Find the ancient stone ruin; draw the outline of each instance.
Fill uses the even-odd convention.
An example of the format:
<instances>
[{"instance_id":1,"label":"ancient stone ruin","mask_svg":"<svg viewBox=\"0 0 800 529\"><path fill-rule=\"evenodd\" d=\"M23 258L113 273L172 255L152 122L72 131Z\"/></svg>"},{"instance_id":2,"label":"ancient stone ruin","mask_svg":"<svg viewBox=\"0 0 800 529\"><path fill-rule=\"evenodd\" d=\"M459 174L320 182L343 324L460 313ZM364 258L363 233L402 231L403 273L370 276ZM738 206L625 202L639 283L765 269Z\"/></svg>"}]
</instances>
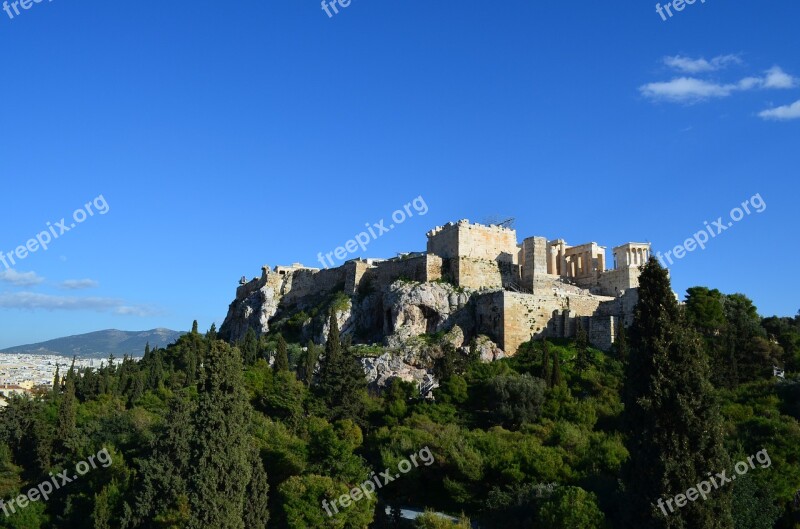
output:
<instances>
[{"instance_id":1,"label":"ancient stone ruin","mask_svg":"<svg viewBox=\"0 0 800 529\"><path fill-rule=\"evenodd\" d=\"M603 350L610 349L620 325L630 325L637 296L639 268L650 256L650 244L629 242L612 248L613 264L609 269L605 248L593 242L570 247L564 240L533 236L518 242L515 230L499 225L481 225L462 220L435 228L427 233L427 252L402 254L394 259L354 259L332 269L307 268L298 263L289 266L263 267L261 276L241 283L220 331L222 335L236 341L252 326L258 334L267 332L272 325L295 321L302 338L323 341L327 332L326 314L334 298L338 299L335 310L343 334L350 334L356 343L379 343L396 346L422 334L457 333L457 348L477 337L487 337L507 355L514 355L521 344L535 337L574 337L580 325L586 331L592 344Z\"/></svg>"}]
</instances>

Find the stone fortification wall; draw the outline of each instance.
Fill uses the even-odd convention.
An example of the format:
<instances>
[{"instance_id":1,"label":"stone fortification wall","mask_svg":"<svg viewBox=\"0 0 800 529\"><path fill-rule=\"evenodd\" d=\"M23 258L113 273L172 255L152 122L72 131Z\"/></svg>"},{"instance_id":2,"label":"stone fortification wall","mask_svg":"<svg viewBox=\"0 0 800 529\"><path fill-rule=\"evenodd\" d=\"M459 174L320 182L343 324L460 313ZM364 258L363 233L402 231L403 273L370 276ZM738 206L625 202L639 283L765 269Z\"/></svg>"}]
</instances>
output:
<instances>
[{"instance_id":1,"label":"stone fortification wall","mask_svg":"<svg viewBox=\"0 0 800 529\"><path fill-rule=\"evenodd\" d=\"M506 228L499 226L486 226L479 224L471 224L466 220L462 220L456 223L451 223L428 232L428 253L445 258L469 257L475 259L517 263L518 251L516 233L513 229Z\"/></svg>"}]
</instances>

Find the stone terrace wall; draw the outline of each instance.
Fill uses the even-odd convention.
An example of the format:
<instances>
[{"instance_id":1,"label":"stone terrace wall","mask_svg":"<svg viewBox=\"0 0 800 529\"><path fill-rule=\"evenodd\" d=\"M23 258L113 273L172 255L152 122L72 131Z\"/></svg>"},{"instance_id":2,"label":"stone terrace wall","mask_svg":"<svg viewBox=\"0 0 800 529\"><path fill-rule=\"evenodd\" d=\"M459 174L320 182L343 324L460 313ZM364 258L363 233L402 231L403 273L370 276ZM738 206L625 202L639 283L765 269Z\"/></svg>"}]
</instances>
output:
<instances>
[{"instance_id":1,"label":"stone terrace wall","mask_svg":"<svg viewBox=\"0 0 800 529\"><path fill-rule=\"evenodd\" d=\"M475 289L487 288L492 289L502 287L509 282L504 283L501 265L507 263L499 263L492 260L469 258L471 257L462 257L451 260L454 270L454 282L459 286ZM504 267L507 276L509 276L508 267ZM515 264L510 266L518 268ZM513 271L510 274L513 278Z\"/></svg>"},{"instance_id":2,"label":"stone terrace wall","mask_svg":"<svg viewBox=\"0 0 800 529\"><path fill-rule=\"evenodd\" d=\"M305 297L316 298L337 288L344 288L346 277L346 266L341 266L336 268L316 271L303 269L288 273L284 276L286 281L283 288L284 297L283 302L287 304L293 304Z\"/></svg>"},{"instance_id":3,"label":"stone terrace wall","mask_svg":"<svg viewBox=\"0 0 800 529\"><path fill-rule=\"evenodd\" d=\"M364 280L372 281L379 285L388 285L397 280L402 278L413 281L423 282L427 281L428 267L428 262L425 255L402 259L396 259L379 262L372 268L369 269L364 276Z\"/></svg>"},{"instance_id":4,"label":"stone terrace wall","mask_svg":"<svg viewBox=\"0 0 800 529\"><path fill-rule=\"evenodd\" d=\"M534 295L504 291L502 298L502 310L504 315L501 346L508 355L514 355L518 347L532 338L541 336L546 330L550 337L574 337L577 323L574 318L581 318L585 329L592 336L593 317L603 303L616 301L611 298L586 294L566 293L543 289ZM598 347L607 343L602 325L600 321L595 332ZM607 319L608 315L603 315L601 319ZM563 316L566 312L567 318Z\"/></svg>"},{"instance_id":5,"label":"stone terrace wall","mask_svg":"<svg viewBox=\"0 0 800 529\"><path fill-rule=\"evenodd\" d=\"M639 277L640 273L638 269L634 267L606 271L600 274L597 283L599 289L604 295L613 296L618 296L623 292L632 288L638 288L639 284Z\"/></svg>"},{"instance_id":6,"label":"stone terrace wall","mask_svg":"<svg viewBox=\"0 0 800 529\"><path fill-rule=\"evenodd\" d=\"M347 261L344 266L346 270L345 275L345 282L344 289L346 294L353 295L357 293L360 284L363 277L371 267L369 263L359 260Z\"/></svg>"},{"instance_id":7,"label":"stone terrace wall","mask_svg":"<svg viewBox=\"0 0 800 529\"><path fill-rule=\"evenodd\" d=\"M602 350L610 349L614 341L618 317L597 313L591 316L578 315L569 310L559 310L554 313L548 328L548 336L559 338L575 338L580 324L587 333L590 344Z\"/></svg>"},{"instance_id":8,"label":"stone terrace wall","mask_svg":"<svg viewBox=\"0 0 800 529\"><path fill-rule=\"evenodd\" d=\"M476 294L473 296L475 309L475 322L476 334L482 334L487 336L502 348L503 340L503 322L504 318L503 309L503 302L504 292L499 290Z\"/></svg>"},{"instance_id":9,"label":"stone terrace wall","mask_svg":"<svg viewBox=\"0 0 800 529\"><path fill-rule=\"evenodd\" d=\"M458 256L512 263L517 263L519 250L517 246L517 238L514 230L496 226L485 226L478 224L458 224Z\"/></svg>"}]
</instances>

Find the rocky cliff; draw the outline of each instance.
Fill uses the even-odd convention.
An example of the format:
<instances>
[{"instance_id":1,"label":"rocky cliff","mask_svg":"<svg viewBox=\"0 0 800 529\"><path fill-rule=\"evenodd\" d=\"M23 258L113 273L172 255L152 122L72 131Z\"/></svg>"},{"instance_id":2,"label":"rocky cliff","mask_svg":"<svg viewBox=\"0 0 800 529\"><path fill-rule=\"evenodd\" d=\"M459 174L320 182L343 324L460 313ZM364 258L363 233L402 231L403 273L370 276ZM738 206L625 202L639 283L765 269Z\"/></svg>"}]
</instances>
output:
<instances>
[{"instance_id":1,"label":"rocky cliff","mask_svg":"<svg viewBox=\"0 0 800 529\"><path fill-rule=\"evenodd\" d=\"M275 330L303 344L309 340L323 344L328 334L328 320L331 309L335 314L342 336L349 336L354 344L377 344L383 346L383 353L377 356L366 356L361 360L370 383L377 387L383 387L394 377L417 383L423 395L438 385L432 374L433 363L441 353L441 345L447 343L465 354L473 338L483 361L490 361L503 357L504 353L491 339L477 333L474 300L478 291L459 288L444 282L422 282L397 280L385 285L371 285L351 294L346 294L343 283L316 290L302 296L289 295L294 278L290 272L282 277L270 274L241 286L220 330L221 337L235 341L242 340L249 327L261 335Z\"/></svg>"}]
</instances>

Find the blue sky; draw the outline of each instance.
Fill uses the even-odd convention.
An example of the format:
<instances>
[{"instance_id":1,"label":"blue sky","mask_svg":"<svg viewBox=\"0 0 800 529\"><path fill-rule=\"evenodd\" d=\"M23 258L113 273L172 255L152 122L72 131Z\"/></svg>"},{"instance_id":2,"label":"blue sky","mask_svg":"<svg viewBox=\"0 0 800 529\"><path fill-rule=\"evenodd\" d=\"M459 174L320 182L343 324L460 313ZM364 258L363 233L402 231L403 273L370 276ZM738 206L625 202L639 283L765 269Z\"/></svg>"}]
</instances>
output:
<instances>
[{"instance_id":1,"label":"blue sky","mask_svg":"<svg viewBox=\"0 0 800 529\"><path fill-rule=\"evenodd\" d=\"M763 314L795 315L800 304L794 270L800 254L796 241L800 126L800 61L796 28L800 3L699 1L664 22L651 2L452 2L356 0L329 19L317 0L116 2L55 0L33 4L12 19L0 10L4 105L0 114L1 252L8 253L61 220L101 195L108 206L7 270L0 264L0 348L101 329L188 328L196 318L202 328L221 323L241 275L256 276L263 264L316 263L318 252L328 252L420 195L428 207L369 245L366 256L384 257L424 248L427 229L460 218L515 217L518 235L564 238L571 244L595 241L610 248L627 241L651 241L655 250L668 251L757 193L767 208L750 214L671 267L676 292L698 284L749 295Z\"/></svg>"}]
</instances>

